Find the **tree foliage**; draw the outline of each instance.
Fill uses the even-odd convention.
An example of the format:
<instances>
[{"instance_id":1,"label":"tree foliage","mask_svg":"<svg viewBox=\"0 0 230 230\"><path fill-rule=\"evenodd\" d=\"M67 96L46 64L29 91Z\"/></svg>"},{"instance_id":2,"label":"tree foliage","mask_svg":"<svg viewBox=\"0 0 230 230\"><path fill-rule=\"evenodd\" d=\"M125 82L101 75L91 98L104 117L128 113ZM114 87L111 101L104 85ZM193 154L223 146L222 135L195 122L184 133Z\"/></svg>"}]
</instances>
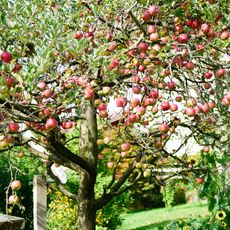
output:
<instances>
[{"instance_id":1,"label":"tree foliage","mask_svg":"<svg viewBox=\"0 0 230 230\"><path fill-rule=\"evenodd\" d=\"M0 33L1 60L1 88L0 103L2 136L0 144L2 153L20 145L28 146L32 154L45 160L63 165L79 173L80 183L77 196L61 185L62 191L78 201L79 225L81 229L93 229L95 213L115 197L126 191L141 178L151 178L151 183L158 183L164 185L166 180L178 175L185 177L193 173L209 180L209 169L207 164L197 166L190 162L186 152L183 148L192 138L208 152L210 148L225 156L229 150L229 121L228 117L230 100L229 87L229 23L228 0L195 1L155 1L153 5L150 1L91 1L12 1L2 1L0 17L1 23ZM99 197L95 197L94 188L97 178L97 170L107 166L110 170L111 181L103 186L103 194ZM180 145L171 147L175 138L181 138ZM35 143L43 147L40 151L30 144ZM177 155L181 150L185 151L183 157ZM164 174L164 168L172 170Z\"/></svg>"}]
</instances>

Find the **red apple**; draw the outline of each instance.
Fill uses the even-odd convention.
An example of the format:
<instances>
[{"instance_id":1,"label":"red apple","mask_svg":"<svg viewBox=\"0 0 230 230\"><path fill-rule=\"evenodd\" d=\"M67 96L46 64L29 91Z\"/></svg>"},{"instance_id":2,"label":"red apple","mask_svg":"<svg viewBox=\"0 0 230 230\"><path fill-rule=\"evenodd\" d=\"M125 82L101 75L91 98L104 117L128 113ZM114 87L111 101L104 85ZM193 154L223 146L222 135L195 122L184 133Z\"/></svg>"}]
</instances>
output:
<instances>
[{"instance_id":1,"label":"red apple","mask_svg":"<svg viewBox=\"0 0 230 230\"><path fill-rule=\"evenodd\" d=\"M130 114L128 118L128 120L130 123L134 123L139 121L140 117L136 114Z\"/></svg>"},{"instance_id":2,"label":"red apple","mask_svg":"<svg viewBox=\"0 0 230 230\"><path fill-rule=\"evenodd\" d=\"M148 11L149 12L151 16L157 16L158 15L160 11L159 6L155 5L151 5L153 6L149 6Z\"/></svg>"},{"instance_id":3,"label":"red apple","mask_svg":"<svg viewBox=\"0 0 230 230\"><path fill-rule=\"evenodd\" d=\"M108 114L106 110L100 110L98 113L99 117L102 118L107 118L108 116Z\"/></svg>"},{"instance_id":4,"label":"red apple","mask_svg":"<svg viewBox=\"0 0 230 230\"><path fill-rule=\"evenodd\" d=\"M151 111L152 111L153 114L156 114L158 112L158 108L156 107L157 106L153 107Z\"/></svg>"},{"instance_id":5,"label":"red apple","mask_svg":"<svg viewBox=\"0 0 230 230\"><path fill-rule=\"evenodd\" d=\"M132 107L133 108L137 107L140 103L140 100L137 98L132 99L130 100L130 104Z\"/></svg>"},{"instance_id":6,"label":"red apple","mask_svg":"<svg viewBox=\"0 0 230 230\"><path fill-rule=\"evenodd\" d=\"M157 29L156 25L149 25L147 28L147 33L150 34L154 33L158 30Z\"/></svg>"},{"instance_id":7,"label":"red apple","mask_svg":"<svg viewBox=\"0 0 230 230\"><path fill-rule=\"evenodd\" d=\"M109 169L113 168L114 164L114 162L110 161L108 163L107 161L107 166Z\"/></svg>"},{"instance_id":8,"label":"red apple","mask_svg":"<svg viewBox=\"0 0 230 230\"><path fill-rule=\"evenodd\" d=\"M164 102L161 104L161 108L164 112L165 111L170 109L170 105L169 102Z\"/></svg>"},{"instance_id":9,"label":"red apple","mask_svg":"<svg viewBox=\"0 0 230 230\"><path fill-rule=\"evenodd\" d=\"M13 57L12 58L12 54L6 51L3 51L0 56L1 61L7 63L11 62Z\"/></svg>"},{"instance_id":10,"label":"red apple","mask_svg":"<svg viewBox=\"0 0 230 230\"><path fill-rule=\"evenodd\" d=\"M185 34L180 34L177 39L178 42L181 43L187 43L188 41L188 35L184 33Z\"/></svg>"},{"instance_id":11,"label":"red apple","mask_svg":"<svg viewBox=\"0 0 230 230\"><path fill-rule=\"evenodd\" d=\"M169 90L174 90L176 87L175 82L171 81L168 83L168 86Z\"/></svg>"},{"instance_id":12,"label":"red apple","mask_svg":"<svg viewBox=\"0 0 230 230\"><path fill-rule=\"evenodd\" d=\"M52 95L52 91L49 89L47 89L43 91L42 95L46 98L50 98Z\"/></svg>"},{"instance_id":13,"label":"red apple","mask_svg":"<svg viewBox=\"0 0 230 230\"><path fill-rule=\"evenodd\" d=\"M141 92L141 87L138 85L133 85L132 88L132 92L135 94L140 94Z\"/></svg>"},{"instance_id":14,"label":"red apple","mask_svg":"<svg viewBox=\"0 0 230 230\"><path fill-rule=\"evenodd\" d=\"M73 123L70 121L66 121L62 122L62 128L65 129L71 129L73 127Z\"/></svg>"},{"instance_id":15,"label":"red apple","mask_svg":"<svg viewBox=\"0 0 230 230\"><path fill-rule=\"evenodd\" d=\"M14 190L19 190L22 186L21 182L18 180L14 180L16 181L12 181L10 184L10 187Z\"/></svg>"},{"instance_id":16,"label":"red apple","mask_svg":"<svg viewBox=\"0 0 230 230\"><path fill-rule=\"evenodd\" d=\"M94 96L94 90L92 89L87 89L87 87L84 91L84 95L83 93L84 98L88 100L92 100Z\"/></svg>"},{"instance_id":17,"label":"red apple","mask_svg":"<svg viewBox=\"0 0 230 230\"><path fill-rule=\"evenodd\" d=\"M209 32L210 26L209 24L205 23L201 25L201 31L205 34L207 34Z\"/></svg>"},{"instance_id":18,"label":"red apple","mask_svg":"<svg viewBox=\"0 0 230 230\"><path fill-rule=\"evenodd\" d=\"M38 82L37 87L41 90L45 90L47 86L48 85L44 82Z\"/></svg>"},{"instance_id":19,"label":"red apple","mask_svg":"<svg viewBox=\"0 0 230 230\"><path fill-rule=\"evenodd\" d=\"M202 105L201 108L202 112L204 113L208 113L210 109L208 104L206 103Z\"/></svg>"},{"instance_id":20,"label":"red apple","mask_svg":"<svg viewBox=\"0 0 230 230\"><path fill-rule=\"evenodd\" d=\"M175 97L175 99L177 102L181 102L182 100L182 96L179 95Z\"/></svg>"},{"instance_id":21,"label":"red apple","mask_svg":"<svg viewBox=\"0 0 230 230\"><path fill-rule=\"evenodd\" d=\"M22 68L22 66L18 63L17 62L12 70L14 73L18 73Z\"/></svg>"},{"instance_id":22,"label":"red apple","mask_svg":"<svg viewBox=\"0 0 230 230\"><path fill-rule=\"evenodd\" d=\"M5 80L5 85L9 88L10 88L15 85L15 79L11 77L7 77Z\"/></svg>"},{"instance_id":23,"label":"red apple","mask_svg":"<svg viewBox=\"0 0 230 230\"><path fill-rule=\"evenodd\" d=\"M157 32L152 33L149 37L149 40L153 42L157 41L159 38L159 36Z\"/></svg>"},{"instance_id":24,"label":"red apple","mask_svg":"<svg viewBox=\"0 0 230 230\"><path fill-rule=\"evenodd\" d=\"M188 98L186 102L186 105L189 107L195 106L196 104L196 100L193 98Z\"/></svg>"},{"instance_id":25,"label":"red apple","mask_svg":"<svg viewBox=\"0 0 230 230\"><path fill-rule=\"evenodd\" d=\"M177 111L178 109L178 108L177 104L171 104L170 106L170 110L173 111Z\"/></svg>"},{"instance_id":26,"label":"red apple","mask_svg":"<svg viewBox=\"0 0 230 230\"><path fill-rule=\"evenodd\" d=\"M216 107L216 103L214 101L210 101L209 103L208 101L208 105L210 109L212 109Z\"/></svg>"},{"instance_id":27,"label":"red apple","mask_svg":"<svg viewBox=\"0 0 230 230\"><path fill-rule=\"evenodd\" d=\"M205 82L204 85L205 90L206 89L210 89L212 85L211 84L210 82Z\"/></svg>"},{"instance_id":28,"label":"red apple","mask_svg":"<svg viewBox=\"0 0 230 230\"><path fill-rule=\"evenodd\" d=\"M222 99L221 103L226 106L230 105L230 98L226 96L225 95Z\"/></svg>"},{"instance_id":29,"label":"red apple","mask_svg":"<svg viewBox=\"0 0 230 230\"><path fill-rule=\"evenodd\" d=\"M192 62L187 62L186 65L186 69L191 71L192 70L196 67L195 66Z\"/></svg>"},{"instance_id":30,"label":"red apple","mask_svg":"<svg viewBox=\"0 0 230 230\"><path fill-rule=\"evenodd\" d=\"M188 108L186 108L185 113L189 116L195 116L196 114L196 112L194 108L190 107Z\"/></svg>"},{"instance_id":31,"label":"red apple","mask_svg":"<svg viewBox=\"0 0 230 230\"><path fill-rule=\"evenodd\" d=\"M118 97L116 100L116 105L119 107L125 107L127 103L127 99L123 97Z\"/></svg>"},{"instance_id":32,"label":"red apple","mask_svg":"<svg viewBox=\"0 0 230 230\"><path fill-rule=\"evenodd\" d=\"M47 120L45 126L45 127L47 130L51 130L57 127L58 125L58 123L56 119L54 118L50 118L48 119Z\"/></svg>"},{"instance_id":33,"label":"red apple","mask_svg":"<svg viewBox=\"0 0 230 230\"><path fill-rule=\"evenodd\" d=\"M143 106L141 106L136 109L136 113L139 115L141 115L145 114L146 110L147 109Z\"/></svg>"},{"instance_id":34,"label":"red apple","mask_svg":"<svg viewBox=\"0 0 230 230\"><path fill-rule=\"evenodd\" d=\"M149 96L150 97L155 98L153 99L157 99L159 97L159 93L158 90L154 90L156 91L150 91Z\"/></svg>"},{"instance_id":35,"label":"red apple","mask_svg":"<svg viewBox=\"0 0 230 230\"><path fill-rule=\"evenodd\" d=\"M158 130L161 132L167 132L169 130L169 126L165 123L163 123L159 125Z\"/></svg>"},{"instance_id":36,"label":"red apple","mask_svg":"<svg viewBox=\"0 0 230 230\"><path fill-rule=\"evenodd\" d=\"M152 17L149 11L147 11L147 10L142 13L142 18L145 22L150 21Z\"/></svg>"},{"instance_id":37,"label":"red apple","mask_svg":"<svg viewBox=\"0 0 230 230\"><path fill-rule=\"evenodd\" d=\"M131 145L129 143L125 142L126 143L122 143L121 146L121 150L124 151L129 151L131 147Z\"/></svg>"},{"instance_id":38,"label":"red apple","mask_svg":"<svg viewBox=\"0 0 230 230\"><path fill-rule=\"evenodd\" d=\"M104 103L100 103L98 107L97 108L99 111L104 110L108 109L107 108L107 105Z\"/></svg>"},{"instance_id":39,"label":"red apple","mask_svg":"<svg viewBox=\"0 0 230 230\"><path fill-rule=\"evenodd\" d=\"M148 44L147 43L143 41L144 42L140 42L138 46L137 45L138 50L145 52L148 50Z\"/></svg>"},{"instance_id":40,"label":"red apple","mask_svg":"<svg viewBox=\"0 0 230 230\"><path fill-rule=\"evenodd\" d=\"M10 195L8 199L8 203L14 205L19 203L19 197L16 195Z\"/></svg>"},{"instance_id":41,"label":"red apple","mask_svg":"<svg viewBox=\"0 0 230 230\"><path fill-rule=\"evenodd\" d=\"M202 178L196 178L195 181L196 179L196 183L201 184L205 183L204 182L204 179Z\"/></svg>"},{"instance_id":42,"label":"red apple","mask_svg":"<svg viewBox=\"0 0 230 230\"><path fill-rule=\"evenodd\" d=\"M211 72L205 72L204 74L204 78L209 79L213 76L213 73Z\"/></svg>"},{"instance_id":43,"label":"red apple","mask_svg":"<svg viewBox=\"0 0 230 230\"><path fill-rule=\"evenodd\" d=\"M225 73L226 72L224 68L220 68L222 69L218 69L216 72L216 76L220 78L224 77Z\"/></svg>"},{"instance_id":44,"label":"red apple","mask_svg":"<svg viewBox=\"0 0 230 230\"><path fill-rule=\"evenodd\" d=\"M111 43L107 49L108 51L112 51L116 49L117 47L117 43L115 41Z\"/></svg>"},{"instance_id":45,"label":"red apple","mask_svg":"<svg viewBox=\"0 0 230 230\"><path fill-rule=\"evenodd\" d=\"M119 66L120 64L118 60L114 59L114 61L113 59L109 67L109 70L112 70Z\"/></svg>"},{"instance_id":46,"label":"red apple","mask_svg":"<svg viewBox=\"0 0 230 230\"><path fill-rule=\"evenodd\" d=\"M74 34L74 38L77 39L81 39L83 36L83 32L82 31L78 31Z\"/></svg>"},{"instance_id":47,"label":"red apple","mask_svg":"<svg viewBox=\"0 0 230 230\"><path fill-rule=\"evenodd\" d=\"M210 147L208 146L204 146L203 151L207 153L210 151Z\"/></svg>"},{"instance_id":48,"label":"red apple","mask_svg":"<svg viewBox=\"0 0 230 230\"><path fill-rule=\"evenodd\" d=\"M8 127L9 132L14 133L18 133L20 126L16 123L10 123L9 122Z\"/></svg>"},{"instance_id":49,"label":"red apple","mask_svg":"<svg viewBox=\"0 0 230 230\"><path fill-rule=\"evenodd\" d=\"M222 40L227 40L229 37L229 32L226 30L225 30L221 32L220 37Z\"/></svg>"}]
</instances>

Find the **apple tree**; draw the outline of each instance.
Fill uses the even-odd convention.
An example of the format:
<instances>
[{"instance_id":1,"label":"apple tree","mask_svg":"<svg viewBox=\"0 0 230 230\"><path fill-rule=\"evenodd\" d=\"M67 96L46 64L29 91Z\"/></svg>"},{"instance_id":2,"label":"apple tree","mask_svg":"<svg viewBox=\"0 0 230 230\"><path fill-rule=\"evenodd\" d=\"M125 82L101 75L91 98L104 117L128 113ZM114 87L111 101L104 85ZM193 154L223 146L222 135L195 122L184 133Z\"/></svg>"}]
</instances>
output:
<instances>
[{"instance_id":1,"label":"apple tree","mask_svg":"<svg viewBox=\"0 0 230 230\"><path fill-rule=\"evenodd\" d=\"M73 1L43 1L9 0L2 1L0 15L1 24L0 43L0 72L1 92L0 96L1 126L1 137L0 144L1 152L9 151L18 146L29 148L32 155L52 163L64 166L76 172L80 177L78 193L73 194L65 188L57 178L63 193L76 200L78 204L78 229L95 229L96 212L117 196L128 190L143 177L147 177L151 183L161 183L175 175L187 176L191 173L204 176L208 169L203 165L197 169L188 159L185 146L192 138L198 144L205 147L204 151L208 152L210 148L219 149L223 152L229 151L227 142L229 135L229 121L228 117L230 101L229 80L229 16L227 0L187 1L123 1ZM110 182L103 186L103 191L100 197L95 197L95 186L99 169L103 172L104 167L109 168ZM158 175L162 168L177 167L167 176ZM180 142L176 144L172 141L178 138ZM50 169L50 176L55 177Z\"/></svg>"}]
</instances>

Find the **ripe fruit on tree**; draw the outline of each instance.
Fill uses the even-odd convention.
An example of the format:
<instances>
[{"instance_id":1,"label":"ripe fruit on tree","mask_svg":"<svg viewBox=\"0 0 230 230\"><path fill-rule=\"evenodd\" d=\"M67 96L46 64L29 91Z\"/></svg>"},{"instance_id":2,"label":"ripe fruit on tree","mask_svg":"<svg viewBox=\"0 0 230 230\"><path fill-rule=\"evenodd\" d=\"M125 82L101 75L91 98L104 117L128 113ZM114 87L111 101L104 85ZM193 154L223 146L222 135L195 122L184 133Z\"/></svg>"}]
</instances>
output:
<instances>
[{"instance_id":1,"label":"ripe fruit on tree","mask_svg":"<svg viewBox=\"0 0 230 230\"><path fill-rule=\"evenodd\" d=\"M207 153L210 151L210 147L208 146L204 146L203 151Z\"/></svg>"},{"instance_id":2,"label":"ripe fruit on tree","mask_svg":"<svg viewBox=\"0 0 230 230\"><path fill-rule=\"evenodd\" d=\"M152 17L150 13L149 14L149 10L148 12L147 10L142 13L142 18L145 22L150 21Z\"/></svg>"},{"instance_id":3,"label":"ripe fruit on tree","mask_svg":"<svg viewBox=\"0 0 230 230\"><path fill-rule=\"evenodd\" d=\"M73 122L71 121L66 121L62 122L62 128L65 129L71 129L73 126Z\"/></svg>"},{"instance_id":4,"label":"ripe fruit on tree","mask_svg":"<svg viewBox=\"0 0 230 230\"><path fill-rule=\"evenodd\" d=\"M229 37L229 32L226 30L225 30L221 32L220 37L222 40L227 40Z\"/></svg>"},{"instance_id":5,"label":"ripe fruit on tree","mask_svg":"<svg viewBox=\"0 0 230 230\"><path fill-rule=\"evenodd\" d=\"M109 169L113 168L114 164L114 162L110 161L108 163L107 161L107 166Z\"/></svg>"},{"instance_id":6,"label":"ripe fruit on tree","mask_svg":"<svg viewBox=\"0 0 230 230\"><path fill-rule=\"evenodd\" d=\"M190 107L188 109L187 107L185 111L186 115L191 116L195 116L196 114L196 112L194 108Z\"/></svg>"},{"instance_id":7,"label":"ripe fruit on tree","mask_svg":"<svg viewBox=\"0 0 230 230\"><path fill-rule=\"evenodd\" d=\"M127 99L123 97L120 97L116 99L116 105L119 107L125 107L127 103Z\"/></svg>"},{"instance_id":8,"label":"ripe fruit on tree","mask_svg":"<svg viewBox=\"0 0 230 230\"><path fill-rule=\"evenodd\" d=\"M161 108L164 112L165 111L170 109L170 105L169 102L164 102L161 104Z\"/></svg>"},{"instance_id":9,"label":"ripe fruit on tree","mask_svg":"<svg viewBox=\"0 0 230 230\"><path fill-rule=\"evenodd\" d=\"M143 41L144 42L138 43L140 44L136 47L141 51L146 52L148 49L148 44L147 43Z\"/></svg>"},{"instance_id":10,"label":"ripe fruit on tree","mask_svg":"<svg viewBox=\"0 0 230 230\"><path fill-rule=\"evenodd\" d=\"M58 125L57 120L54 118L51 118L47 119L45 126L45 127L47 130L51 130L57 127Z\"/></svg>"},{"instance_id":11,"label":"ripe fruit on tree","mask_svg":"<svg viewBox=\"0 0 230 230\"><path fill-rule=\"evenodd\" d=\"M157 16L158 15L160 11L159 6L155 5L151 5L153 6L149 6L148 11L149 12L151 16Z\"/></svg>"},{"instance_id":12,"label":"ripe fruit on tree","mask_svg":"<svg viewBox=\"0 0 230 230\"><path fill-rule=\"evenodd\" d=\"M220 68L222 69L218 69L216 72L216 76L220 78L224 77L225 73L226 72L224 68Z\"/></svg>"},{"instance_id":13,"label":"ripe fruit on tree","mask_svg":"<svg viewBox=\"0 0 230 230\"><path fill-rule=\"evenodd\" d=\"M180 34L177 39L178 42L181 43L187 43L188 41L188 35L186 34Z\"/></svg>"},{"instance_id":14,"label":"ripe fruit on tree","mask_svg":"<svg viewBox=\"0 0 230 230\"><path fill-rule=\"evenodd\" d=\"M121 150L124 151L129 151L131 147L132 146L128 143L122 143L121 146Z\"/></svg>"},{"instance_id":15,"label":"ripe fruit on tree","mask_svg":"<svg viewBox=\"0 0 230 230\"><path fill-rule=\"evenodd\" d=\"M19 203L19 197L16 195L10 195L8 199L8 203L14 205Z\"/></svg>"},{"instance_id":16,"label":"ripe fruit on tree","mask_svg":"<svg viewBox=\"0 0 230 230\"><path fill-rule=\"evenodd\" d=\"M12 58L12 54L6 51L3 51L0 56L1 61L7 63L11 62Z\"/></svg>"},{"instance_id":17,"label":"ripe fruit on tree","mask_svg":"<svg viewBox=\"0 0 230 230\"><path fill-rule=\"evenodd\" d=\"M22 186L21 182L18 180L14 180L16 181L12 181L10 184L10 187L14 190L19 190Z\"/></svg>"},{"instance_id":18,"label":"ripe fruit on tree","mask_svg":"<svg viewBox=\"0 0 230 230\"><path fill-rule=\"evenodd\" d=\"M159 125L158 130L161 132L167 132L169 130L169 126L165 123L163 123Z\"/></svg>"},{"instance_id":19,"label":"ripe fruit on tree","mask_svg":"<svg viewBox=\"0 0 230 230\"><path fill-rule=\"evenodd\" d=\"M38 82L37 87L41 90L45 90L47 86L48 85L44 82Z\"/></svg>"},{"instance_id":20,"label":"ripe fruit on tree","mask_svg":"<svg viewBox=\"0 0 230 230\"><path fill-rule=\"evenodd\" d=\"M85 89L84 91L84 95L85 99L90 100L92 100L94 96L94 92L93 89Z\"/></svg>"},{"instance_id":21,"label":"ripe fruit on tree","mask_svg":"<svg viewBox=\"0 0 230 230\"><path fill-rule=\"evenodd\" d=\"M195 179L195 180L197 184L203 184L204 183L204 179L200 177L198 178Z\"/></svg>"},{"instance_id":22,"label":"ripe fruit on tree","mask_svg":"<svg viewBox=\"0 0 230 230\"><path fill-rule=\"evenodd\" d=\"M10 123L9 125L8 123L8 128L9 132L14 133L18 133L20 126L16 123Z\"/></svg>"},{"instance_id":23,"label":"ripe fruit on tree","mask_svg":"<svg viewBox=\"0 0 230 230\"><path fill-rule=\"evenodd\" d=\"M14 86L15 82L15 79L11 77L7 77L5 80L5 84L8 88L12 88L10 87Z\"/></svg>"}]
</instances>

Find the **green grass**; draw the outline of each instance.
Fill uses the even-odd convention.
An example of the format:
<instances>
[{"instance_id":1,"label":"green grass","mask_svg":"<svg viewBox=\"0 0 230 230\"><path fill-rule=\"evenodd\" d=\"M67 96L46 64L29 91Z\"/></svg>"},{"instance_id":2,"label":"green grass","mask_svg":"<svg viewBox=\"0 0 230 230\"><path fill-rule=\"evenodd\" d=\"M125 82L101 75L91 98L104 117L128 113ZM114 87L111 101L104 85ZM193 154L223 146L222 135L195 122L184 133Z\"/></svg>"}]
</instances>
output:
<instances>
[{"instance_id":1,"label":"green grass","mask_svg":"<svg viewBox=\"0 0 230 230\"><path fill-rule=\"evenodd\" d=\"M123 230L157 230L159 226L164 225L168 223L173 220L184 219L193 218L199 216L204 216L208 215L208 211L207 206L206 204L197 203L193 203L191 204L179 205L172 208L162 208L145 211L138 212L125 214L122 218L123 218L122 226L118 229Z\"/></svg>"}]
</instances>

